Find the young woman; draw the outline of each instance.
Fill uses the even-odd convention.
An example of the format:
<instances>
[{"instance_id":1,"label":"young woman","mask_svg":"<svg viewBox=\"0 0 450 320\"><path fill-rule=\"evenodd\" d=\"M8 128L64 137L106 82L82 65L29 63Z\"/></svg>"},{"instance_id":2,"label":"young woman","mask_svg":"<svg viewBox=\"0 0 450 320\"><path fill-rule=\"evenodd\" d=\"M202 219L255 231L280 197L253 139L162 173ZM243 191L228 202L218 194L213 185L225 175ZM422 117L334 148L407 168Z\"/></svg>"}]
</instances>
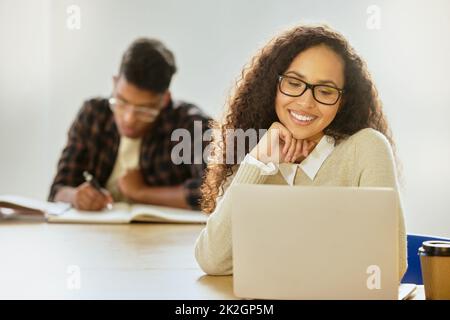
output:
<instances>
[{"instance_id":1,"label":"young woman","mask_svg":"<svg viewBox=\"0 0 450 320\"><path fill-rule=\"evenodd\" d=\"M391 187L398 190L393 140L374 85L365 64L342 35L325 26L299 26L285 32L268 43L246 68L229 103L229 109L222 125L222 144L215 146L214 153L225 157L228 152L226 135L229 129L269 129L239 165L214 163L209 166L203 188L202 209L211 214L196 243L196 259L203 270L208 274L223 275L232 273L232 255L230 199L226 190L233 183L302 185L307 186L336 186ZM406 236L402 208L400 204L398 213L399 217L398 243L399 249L399 281L406 270Z\"/></svg>"}]
</instances>

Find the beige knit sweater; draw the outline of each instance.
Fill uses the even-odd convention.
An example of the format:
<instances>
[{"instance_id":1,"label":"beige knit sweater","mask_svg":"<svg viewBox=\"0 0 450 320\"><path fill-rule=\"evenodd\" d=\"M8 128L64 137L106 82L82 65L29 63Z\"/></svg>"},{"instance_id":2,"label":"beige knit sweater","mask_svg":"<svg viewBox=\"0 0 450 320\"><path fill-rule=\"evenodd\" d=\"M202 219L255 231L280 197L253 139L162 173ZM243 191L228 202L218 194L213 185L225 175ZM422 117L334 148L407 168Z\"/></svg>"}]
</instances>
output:
<instances>
[{"instance_id":1,"label":"beige knit sweater","mask_svg":"<svg viewBox=\"0 0 450 320\"><path fill-rule=\"evenodd\" d=\"M382 133L370 128L361 130L337 145L321 166L313 181L299 168L296 174L294 184L305 186L350 186L373 187L391 187L398 191L398 183L392 149L387 139ZM224 195L217 202L216 208L209 218L206 226L198 237L195 248L195 255L198 263L205 273L213 275L227 275L232 274L232 257L231 218L229 193L225 191ZM260 169L256 165L243 162L227 185L238 183L261 184L287 184L279 170L275 175L269 176L262 174ZM399 240L399 281L407 269L406 253L406 235L401 200L399 195L399 228L398 232Z\"/></svg>"}]
</instances>

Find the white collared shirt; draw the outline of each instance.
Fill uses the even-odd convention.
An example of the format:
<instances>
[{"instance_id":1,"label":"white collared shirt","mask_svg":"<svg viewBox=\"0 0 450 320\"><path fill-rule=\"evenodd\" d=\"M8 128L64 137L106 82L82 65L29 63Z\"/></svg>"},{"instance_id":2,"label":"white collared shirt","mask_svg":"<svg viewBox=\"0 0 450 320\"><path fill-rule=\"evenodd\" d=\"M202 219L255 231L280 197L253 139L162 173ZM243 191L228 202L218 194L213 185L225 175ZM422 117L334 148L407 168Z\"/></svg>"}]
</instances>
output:
<instances>
[{"instance_id":1,"label":"white collared shirt","mask_svg":"<svg viewBox=\"0 0 450 320\"><path fill-rule=\"evenodd\" d=\"M266 164L256 159L248 153L242 162L255 165L259 167L261 171L261 174L268 175L274 175L279 171L289 186L293 186L297 169L298 167L302 169L305 174L313 181L323 163L333 151L335 146L335 140L330 136L324 135L310 154L299 164L291 163L286 163L276 164L271 162Z\"/></svg>"}]
</instances>

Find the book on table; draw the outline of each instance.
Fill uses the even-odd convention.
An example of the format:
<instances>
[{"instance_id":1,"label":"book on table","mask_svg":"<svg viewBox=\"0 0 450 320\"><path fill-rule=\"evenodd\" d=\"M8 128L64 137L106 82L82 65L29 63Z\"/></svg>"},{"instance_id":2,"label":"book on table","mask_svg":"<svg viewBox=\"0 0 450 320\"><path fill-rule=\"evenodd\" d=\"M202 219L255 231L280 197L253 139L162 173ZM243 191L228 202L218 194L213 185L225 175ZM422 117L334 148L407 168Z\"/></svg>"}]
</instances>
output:
<instances>
[{"instance_id":1,"label":"book on table","mask_svg":"<svg viewBox=\"0 0 450 320\"><path fill-rule=\"evenodd\" d=\"M140 204L131 204L123 202L114 203L111 209L105 209L101 211L83 211L72 208L68 203L57 203L49 202L13 195L0 195L0 219L23 219L44 220L51 223L90 223L113 224L121 224L135 222L185 223L205 223L207 219L207 215L199 211L159 206Z\"/></svg>"}]
</instances>

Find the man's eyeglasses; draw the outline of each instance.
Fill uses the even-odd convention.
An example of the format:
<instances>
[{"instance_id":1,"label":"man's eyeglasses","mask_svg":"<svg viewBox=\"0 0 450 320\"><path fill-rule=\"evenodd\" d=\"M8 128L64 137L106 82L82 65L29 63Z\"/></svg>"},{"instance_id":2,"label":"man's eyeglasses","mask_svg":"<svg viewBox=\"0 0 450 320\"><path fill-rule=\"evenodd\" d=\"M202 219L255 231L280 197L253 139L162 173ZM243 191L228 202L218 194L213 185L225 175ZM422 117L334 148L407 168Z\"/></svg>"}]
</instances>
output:
<instances>
[{"instance_id":1,"label":"man's eyeglasses","mask_svg":"<svg viewBox=\"0 0 450 320\"><path fill-rule=\"evenodd\" d=\"M288 96L293 97L298 97L304 94L307 89L311 89L313 94L313 98L318 102L322 104L329 105L333 105L337 103L341 96L344 90L332 86L326 85L316 85L310 84L302 80L295 77L284 75L279 75L278 85L280 92Z\"/></svg>"},{"instance_id":2,"label":"man's eyeglasses","mask_svg":"<svg viewBox=\"0 0 450 320\"><path fill-rule=\"evenodd\" d=\"M137 106L129 103L117 98L111 97L108 101L111 110L120 116L124 115L127 112L131 111L138 120L144 122L153 122L160 112L160 110L156 106L152 107L147 107Z\"/></svg>"}]
</instances>

